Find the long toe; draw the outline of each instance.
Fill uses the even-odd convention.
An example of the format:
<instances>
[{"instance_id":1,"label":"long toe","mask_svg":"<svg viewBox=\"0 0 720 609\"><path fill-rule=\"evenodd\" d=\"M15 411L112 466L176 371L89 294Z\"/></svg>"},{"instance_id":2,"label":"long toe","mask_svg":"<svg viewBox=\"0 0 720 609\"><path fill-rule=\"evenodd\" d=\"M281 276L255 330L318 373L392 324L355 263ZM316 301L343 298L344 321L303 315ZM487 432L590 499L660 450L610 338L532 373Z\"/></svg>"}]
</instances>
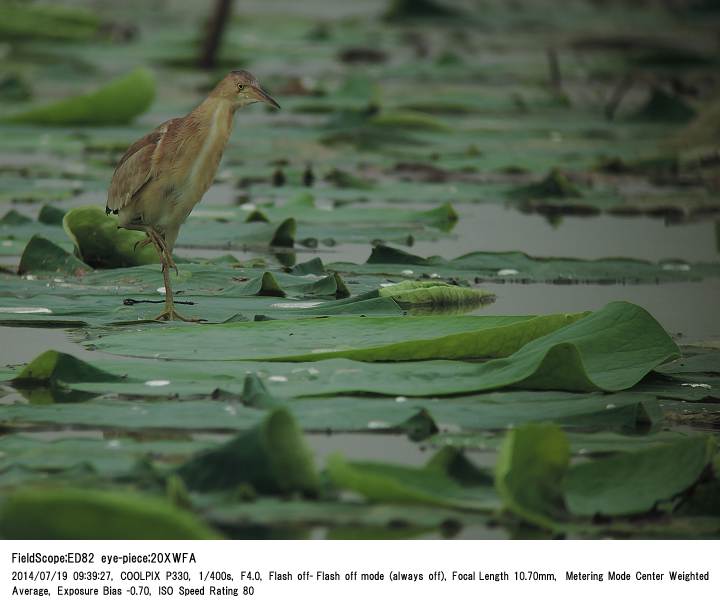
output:
<instances>
[{"instance_id":1,"label":"long toe","mask_svg":"<svg viewBox=\"0 0 720 609\"><path fill-rule=\"evenodd\" d=\"M186 317L178 313L174 307L166 307L161 313L161 314L154 318L157 321L179 321L191 323L198 323L206 320L200 318L192 317Z\"/></svg>"},{"instance_id":2,"label":"long toe","mask_svg":"<svg viewBox=\"0 0 720 609\"><path fill-rule=\"evenodd\" d=\"M149 237L145 239L140 241L136 241L133 247L133 251L136 251L139 246L141 248L152 243L154 241Z\"/></svg>"}]
</instances>

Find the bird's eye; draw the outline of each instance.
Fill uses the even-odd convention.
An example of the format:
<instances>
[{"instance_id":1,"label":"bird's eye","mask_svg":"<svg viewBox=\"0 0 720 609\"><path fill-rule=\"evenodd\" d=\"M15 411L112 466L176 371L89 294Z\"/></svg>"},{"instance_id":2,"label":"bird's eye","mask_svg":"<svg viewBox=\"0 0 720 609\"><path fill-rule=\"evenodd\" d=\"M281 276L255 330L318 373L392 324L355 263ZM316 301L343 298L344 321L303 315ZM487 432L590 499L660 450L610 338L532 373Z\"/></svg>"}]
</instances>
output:
<instances>
[{"instance_id":1,"label":"bird's eye","mask_svg":"<svg viewBox=\"0 0 720 609\"><path fill-rule=\"evenodd\" d=\"M245 86L244 84L238 84L238 90L242 91L243 89L244 91Z\"/></svg>"}]
</instances>

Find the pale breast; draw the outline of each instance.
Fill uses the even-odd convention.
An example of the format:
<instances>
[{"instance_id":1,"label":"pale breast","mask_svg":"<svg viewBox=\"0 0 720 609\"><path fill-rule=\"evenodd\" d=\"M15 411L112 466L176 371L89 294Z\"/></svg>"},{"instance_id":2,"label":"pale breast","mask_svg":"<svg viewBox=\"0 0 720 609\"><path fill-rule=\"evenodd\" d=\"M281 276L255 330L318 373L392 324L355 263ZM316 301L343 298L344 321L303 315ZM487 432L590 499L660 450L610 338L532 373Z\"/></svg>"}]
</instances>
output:
<instances>
[{"instance_id":1,"label":"pale breast","mask_svg":"<svg viewBox=\"0 0 720 609\"><path fill-rule=\"evenodd\" d=\"M220 103L213 111L207 126L202 134L198 134L200 143L199 150L190 152L193 157L189 166L189 171L185 179L183 191L188 199L196 198L196 202L203 196L213 181L230 134L232 117L232 108Z\"/></svg>"}]
</instances>

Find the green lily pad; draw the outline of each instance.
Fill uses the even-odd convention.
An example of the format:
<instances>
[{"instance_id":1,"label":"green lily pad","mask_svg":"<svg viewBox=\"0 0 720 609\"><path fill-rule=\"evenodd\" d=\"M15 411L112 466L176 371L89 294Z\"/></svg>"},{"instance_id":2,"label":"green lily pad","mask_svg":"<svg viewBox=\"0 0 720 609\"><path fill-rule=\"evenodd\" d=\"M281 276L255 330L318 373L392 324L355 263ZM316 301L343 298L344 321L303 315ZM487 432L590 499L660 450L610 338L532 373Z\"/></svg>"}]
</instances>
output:
<instances>
[{"instance_id":1,"label":"green lily pad","mask_svg":"<svg viewBox=\"0 0 720 609\"><path fill-rule=\"evenodd\" d=\"M158 263L159 257L154 247L150 243L141 247L137 244L145 239L145 233L119 228L115 217L94 206L88 206L71 209L64 217L63 222L64 229L75 245L77 253L86 263L94 268L113 268Z\"/></svg>"},{"instance_id":2,"label":"green lily pad","mask_svg":"<svg viewBox=\"0 0 720 609\"><path fill-rule=\"evenodd\" d=\"M495 485L505 508L527 521L543 527L554 528L556 522L564 517L564 505L561 484L570 461L570 451L569 444L563 432L557 426L535 424L524 426L509 432L504 440L497 462L495 476Z\"/></svg>"},{"instance_id":3,"label":"green lily pad","mask_svg":"<svg viewBox=\"0 0 720 609\"><path fill-rule=\"evenodd\" d=\"M161 359L176 359L300 361L316 361L340 357L366 361L410 361L436 358L453 359L501 357L493 361L468 365L473 375L472 384L475 391L495 389L512 385L525 388L576 391L619 391L634 386L655 367L679 356L678 348L656 320L642 308L628 303L612 303L592 314L515 317L370 318L366 319L344 318L311 319L291 322L277 321L259 324L237 323L220 326L155 328L145 330L141 347L146 355ZM136 332L100 337L91 343L96 347L113 353L141 355ZM338 336L346 342L338 344Z\"/></svg>"},{"instance_id":4,"label":"green lily pad","mask_svg":"<svg viewBox=\"0 0 720 609\"><path fill-rule=\"evenodd\" d=\"M178 473L191 489L206 490L230 490L242 484L248 484L261 493L280 494L293 492L314 493L318 490L319 482L312 460L295 421L286 409L276 409L268 414L258 426L238 436L227 444L198 455L178 469Z\"/></svg>"},{"instance_id":5,"label":"green lily pad","mask_svg":"<svg viewBox=\"0 0 720 609\"><path fill-rule=\"evenodd\" d=\"M450 359L506 356L537 337L554 331L579 319L584 314L560 314L534 317L476 317L448 316L436 319L423 317L398 319L393 317L358 319L332 317L290 321L269 321L261 324L231 323L215 328L208 326L147 329L144 334L144 344L157 358L187 359L237 360L315 361L333 358L347 358L365 361L403 361L439 358ZM116 334L93 341L97 348L117 353L138 353L137 335ZM194 334L202 333L202 341L195 341Z\"/></svg>"},{"instance_id":6,"label":"green lily pad","mask_svg":"<svg viewBox=\"0 0 720 609\"><path fill-rule=\"evenodd\" d=\"M18 268L19 274L24 275L31 273L59 273L71 275L75 275L90 271L92 268L54 243L37 235L32 237L24 249Z\"/></svg>"},{"instance_id":7,"label":"green lily pad","mask_svg":"<svg viewBox=\"0 0 720 609\"><path fill-rule=\"evenodd\" d=\"M13 379L13 383L18 386L52 385L60 383L120 381L120 376L108 373L73 356L53 350L49 350L40 355L24 367L20 374Z\"/></svg>"},{"instance_id":8,"label":"green lily pad","mask_svg":"<svg viewBox=\"0 0 720 609\"><path fill-rule=\"evenodd\" d=\"M679 440L670 444L628 454L623 454L576 465L568 470L565 482L565 497L569 509L573 514L587 516L599 515L614 516L642 513L651 510L659 501L671 499L686 490L697 481L710 462L716 450L715 441L706 437Z\"/></svg>"},{"instance_id":9,"label":"green lily pad","mask_svg":"<svg viewBox=\"0 0 720 609\"><path fill-rule=\"evenodd\" d=\"M444 473L434 465L423 468L414 468L381 463L361 462L348 462L339 455L333 455L328 460L327 471L334 484L341 488L354 491L372 502L408 504L421 504L480 511L494 510L499 503L491 487L479 485L475 486L463 486Z\"/></svg>"},{"instance_id":10,"label":"green lily pad","mask_svg":"<svg viewBox=\"0 0 720 609\"><path fill-rule=\"evenodd\" d=\"M0 225L5 226L19 226L26 225L32 223L32 219L16 211L11 209L0 219Z\"/></svg>"},{"instance_id":11,"label":"green lily pad","mask_svg":"<svg viewBox=\"0 0 720 609\"><path fill-rule=\"evenodd\" d=\"M94 38L99 34L101 23L96 13L90 10L74 7L53 6L48 4L40 5L30 5L22 3L6 2L0 8L0 35L3 39L25 41L29 39L40 39L66 41L80 41Z\"/></svg>"},{"instance_id":12,"label":"green lily pad","mask_svg":"<svg viewBox=\"0 0 720 609\"><path fill-rule=\"evenodd\" d=\"M43 205L38 214L38 221L44 224L59 226L62 226L66 211L50 205Z\"/></svg>"},{"instance_id":13,"label":"green lily pad","mask_svg":"<svg viewBox=\"0 0 720 609\"><path fill-rule=\"evenodd\" d=\"M216 539L218 535L191 513L175 508L170 504L154 497L124 492L110 492L67 488L59 489L48 488L19 491L6 498L0 509L0 535L7 539Z\"/></svg>"},{"instance_id":14,"label":"green lily pad","mask_svg":"<svg viewBox=\"0 0 720 609\"><path fill-rule=\"evenodd\" d=\"M111 125L126 124L149 108L155 98L155 81L151 72L144 68L139 68L115 80L94 92L74 97L6 117L2 120L6 122L40 125Z\"/></svg>"},{"instance_id":15,"label":"green lily pad","mask_svg":"<svg viewBox=\"0 0 720 609\"><path fill-rule=\"evenodd\" d=\"M385 245L377 245L365 264L334 263L329 267L341 273L357 275L379 275L405 279L409 277L448 280L453 279L471 282L490 281L522 281L564 283L592 282L597 283L653 283L671 281L691 281L709 277L720 276L720 265L713 263L692 264L677 260L654 263L642 260L625 258L610 258L594 260L571 258L533 257L521 252L473 252L451 260L436 256L425 258Z\"/></svg>"}]
</instances>

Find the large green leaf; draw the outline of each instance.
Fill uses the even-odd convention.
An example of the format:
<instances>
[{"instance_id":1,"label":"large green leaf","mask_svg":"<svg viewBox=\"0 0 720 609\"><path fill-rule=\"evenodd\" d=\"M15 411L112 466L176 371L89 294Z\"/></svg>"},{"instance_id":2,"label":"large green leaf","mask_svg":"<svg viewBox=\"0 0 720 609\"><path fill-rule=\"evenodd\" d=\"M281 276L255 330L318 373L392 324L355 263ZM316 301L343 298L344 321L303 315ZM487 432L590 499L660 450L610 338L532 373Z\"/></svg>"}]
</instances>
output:
<instances>
[{"instance_id":1,"label":"large green leaf","mask_svg":"<svg viewBox=\"0 0 720 609\"><path fill-rule=\"evenodd\" d=\"M0 507L0 536L12 539L217 539L217 534L194 516L154 497L131 493L109 492L66 488L60 489L49 488L19 491L9 496Z\"/></svg>"},{"instance_id":2,"label":"large green leaf","mask_svg":"<svg viewBox=\"0 0 720 609\"><path fill-rule=\"evenodd\" d=\"M654 399L625 392L608 396L596 394L584 395L555 392L507 392L449 398L406 398L355 396L281 398L268 391L260 378L253 374L247 376L244 383L214 379L182 385L159 378L129 385L121 383L91 384L94 391L107 390L106 397L96 397L90 392L54 392L23 388L22 394L30 403L5 404L3 418L6 424L44 427L69 425L88 428L149 430L156 429L235 431L251 428L262 418L264 409L286 406L303 429L309 431L358 431L385 433L409 431L413 421L455 430L500 430L530 422L551 421L570 429L607 429L627 432L646 431L659 425L663 417ZM281 380L289 377L277 374L266 378L274 386L287 383ZM128 398L113 399L113 389ZM305 391L312 392L315 387L308 382ZM479 435L478 442L487 444L487 438ZM393 391L382 386L374 390ZM316 387L317 392L333 390ZM166 396L157 395L157 391L165 391ZM180 393L182 400L172 399ZM146 402L137 399L144 395Z\"/></svg>"},{"instance_id":3,"label":"large green leaf","mask_svg":"<svg viewBox=\"0 0 720 609\"><path fill-rule=\"evenodd\" d=\"M311 194L303 193L294 197L283 205L273 204L260 205L252 213L254 218L263 217L274 222L290 217L296 217L302 226L329 225L338 231L349 225L361 234L368 227L384 225L412 228L420 228L424 226L431 226L441 229L450 229L458 219L458 214L449 203L430 209L421 211L394 207L369 207L365 205L347 205L328 207L318 207ZM222 218L227 218L227 208L217 209ZM211 215L214 211L204 207L202 215Z\"/></svg>"},{"instance_id":4,"label":"large green leaf","mask_svg":"<svg viewBox=\"0 0 720 609\"><path fill-rule=\"evenodd\" d=\"M96 485L100 482L125 481L139 477L132 474L139 465L148 465L161 474L170 474L176 467L204 449L216 446L221 440L192 439L187 433L169 436L160 432L136 437L108 434L107 438L88 437L86 433L74 438L71 433L66 433L61 437L48 440L41 434L8 434L0 438L0 446L5 456L0 471L4 472L0 485L14 487L16 483L6 477L6 473L23 473L22 482L33 481L47 485L48 479L62 473L67 475L62 482L84 487L87 480ZM143 416L143 410L127 403L127 410L137 419Z\"/></svg>"},{"instance_id":5,"label":"large green leaf","mask_svg":"<svg viewBox=\"0 0 720 609\"><path fill-rule=\"evenodd\" d=\"M4 2L0 9L0 33L4 39L26 41L30 39L41 39L67 41L77 41L91 39L99 34L101 24L100 20L94 11L75 7L54 6L49 4L39 5L29 5L24 3Z\"/></svg>"},{"instance_id":6,"label":"large green leaf","mask_svg":"<svg viewBox=\"0 0 720 609\"><path fill-rule=\"evenodd\" d=\"M150 107L155 97L155 79L151 72L144 68L139 68L90 93L73 97L6 117L4 120L8 122L41 125L114 125L127 123Z\"/></svg>"},{"instance_id":7,"label":"large green leaf","mask_svg":"<svg viewBox=\"0 0 720 609\"><path fill-rule=\"evenodd\" d=\"M162 359L174 359L315 361L340 357L372 361L502 357L495 360L458 369L456 374L471 373L474 391L487 390L514 385L526 388L578 391L619 391L634 386L655 367L679 356L679 349L654 318L639 306L621 302L611 304L590 315L562 315L528 318L459 317L397 319L393 318L344 319L334 318L281 322L226 324L221 327L180 327L143 330L143 351L138 351L137 332L116 334L91 341L98 348L118 354L149 355Z\"/></svg>"},{"instance_id":8,"label":"large green leaf","mask_svg":"<svg viewBox=\"0 0 720 609\"><path fill-rule=\"evenodd\" d=\"M507 356L537 337L550 333L581 318L582 314L561 314L535 317L448 316L444 317L342 319L334 317L319 319L265 322L261 324L239 323L225 324L221 327L184 327L144 330L144 345L159 359L175 359L315 361L333 358L346 358L364 361L403 361L439 358L454 359ZM94 340L95 347L112 352L138 355L136 335L121 333ZM199 344L194 340L199 333L203 336Z\"/></svg>"},{"instance_id":9,"label":"large green leaf","mask_svg":"<svg viewBox=\"0 0 720 609\"><path fill-rule=\"evenodd\" d=\"M420 504L397 504L326 501L287 501L269 497L250 502L216 505L210 508L206 515L210 521L218 526L295 526L336 527L343 526L358 530L364 527L390 527L395 531L399 531L402 537L406 537L411 526L439 527L453 523L477 526L485 526L489 515L484 513L472 512L462 512L454 509ZM376 531L373 539L381 532Z\"/></svg>"},{"instance_id":10,"label":"large green leaf","mask_svg":"<svg viewBox=\"0 0 720 609\"><path fill-rule=\"evenodd\" d=\"M311 456L306 447L296 422L286 410L276 409L271 412L254 428L238 436L226 444L194 457L177 471L191 489L206 490L232 490L242 484L248 484L262 493L288 493L293 492L314 493L318 490L319 482Z\"/></svg>"},{"instance_id":11,"label":"large green leaf","mask_svg":"<svg viewBox=\"0 0 720 609\"><path fill-rule=\"evenodd\" d=\"M370 501L377 502L408 504L424 504L473 510L492 510L498 506L497 499L491 487L479 485L473 486L464 486L434 466L422 468L413 468L372 462L354 463L347 462L339 455L333 455L328 459L327 470L334 484L342 488L354 491Z\"/></svg>"},{"instance_id":12,"label":"large green leaf","mask_svg":"<svg viewBox=\"0 0 720 609\"><path fill-rule=\"evenodd\" d=\"M569 444L563 432L557 426L536 424L523 426L508 433L500 451L496 465L495 480L496 488L505 508L527 521L548 528L553 528L556 521L564 518L564 505L561 484L570 460Z\"/></svg>"},{"instance_id":13,"label":"large green leaf","mask_svg":"<svg viewBox=\"0 0 720 609\"><path fill-rule=\"evenodd\" d=\"M574 514L586 516L601 515L609 516L628 515L650 511L659 501L671 499L695 484L710 462L716 449L715 441L705 436L681 440L665 445L629 454L623 454L576 465L569 470L565 482L565 497L569 510Z\"/></svg>"}]
</instances>

